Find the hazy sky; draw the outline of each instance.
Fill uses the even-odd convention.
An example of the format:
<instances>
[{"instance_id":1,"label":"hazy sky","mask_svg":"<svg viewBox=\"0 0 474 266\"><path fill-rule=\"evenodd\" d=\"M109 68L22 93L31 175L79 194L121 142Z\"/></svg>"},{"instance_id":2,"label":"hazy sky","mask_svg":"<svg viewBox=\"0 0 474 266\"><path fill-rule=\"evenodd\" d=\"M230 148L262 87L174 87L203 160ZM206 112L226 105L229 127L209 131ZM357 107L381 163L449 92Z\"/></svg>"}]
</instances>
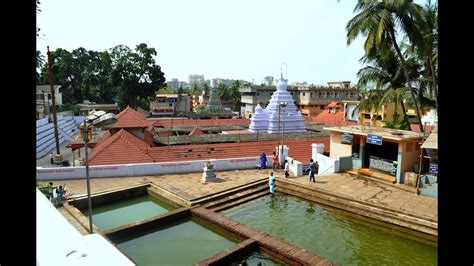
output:
<instances>
[{"instance_id":1,"label":"hazy sky","mask_svg":"<svg viewBox=\"0 0 474 266\"><path fill-rule=\"evenodd\" d=\"M175 78L186 82L189 74L203 74L206 79L215 78L242 79L259 83L268 75L279 77L281 63L288 63L287 76L290 83L296 81L317 84L325 84L329 81L337 81L346 80L356 83L356 73L361 67L358 61L363 55L363 38L358 38L350 47L346 45L346 24L354 16L353 11L356 1L342 0L163 0L83 0L79 1L65 0L41 0L40 8L41 12L37 14L37 26L41 28L40 36L37 40L37 49L46 55L46 46L50 45L50 51L61 47L70 51L80 47L90 50L101 51L123 44L133 49L138 44L143 42L157 50L156 62L161 66L167 80Z\"/></svg>"}]
</instances>

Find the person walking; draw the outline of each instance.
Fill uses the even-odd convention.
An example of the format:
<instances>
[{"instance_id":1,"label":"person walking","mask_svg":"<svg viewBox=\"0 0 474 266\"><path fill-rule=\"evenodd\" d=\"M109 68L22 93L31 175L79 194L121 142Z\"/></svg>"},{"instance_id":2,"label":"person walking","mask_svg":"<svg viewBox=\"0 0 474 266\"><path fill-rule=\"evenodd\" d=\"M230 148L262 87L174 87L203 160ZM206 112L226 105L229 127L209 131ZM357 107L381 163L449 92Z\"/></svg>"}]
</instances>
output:
<instances>
[{"instance_id":1,"label":"person walking","mask_svg":"<svg viewBox=\"0 0 474 266\"><path fill-rule=\"evenodd\" d=\"M288 178L289 176L289 164L288 160L285 160L284 167L285 177Z\"/></svg>"},{"instance_id":2,"label":"person walking","mask_svg":"<svg viewBox=\"0 0 474 266\"><path fill-rule=\"evenodd\" d=\"M278 156L274 150L272 157L272 168L275 172L278 168L278 164L279 164Z\"/></svg>"},{"instance_id":3,"label":"person walking","mask_svg":"<svg viewBox=\"0 0 474 266\"><path fill-rule=\"evenodd\" d=\"M54 182L49 182L47 187L48 189L48 193L49 199L52 203L54 197L53 190L54 190L53 183Z\"/></svg>"},{"instance_id":4,"label":"person walking","mask_svg":"<svg viewBox=\"0 0 474 266\"><path fill-rule=\"evenodd\" d=\"M319 165L318 161L315 161L315 175L318 175L319 169Z\"/></svg>"},{"instance_id":5,"label":"person walking","mask_svg":"<svg viewBox=\"0 0 474 266\"><path fill-rule=\"evenodd\" d=\"M261 169L266 169L266 164L267 160L265 151L262 151L260 158L261 160L261 166L260 164Z\"/></svg>"},{"instance_id":6,"label":"person walking","mask_svg":"<svg viewBox=\"0 0 474 266\"><path fill-rule=\"evenodd\" d=\"M51 165L54 165L54 157L52 152L49 154L50 160Z\"/></svg>"},{"instance_id":7,"label":"person walking","mask_svg":"<svg viewBox=\"0 0 474 266\"><path fill-rule=\"evenodd\" d=\"M310 159L309 170L309 175L310 175L309 179L310 183L311 181L315 182L315 177L314 175L316 171L316 165L313 160L314 159Z\"/></svg>"},{"instance_id":8,"label":"person walking","mask_svg":"<svg viewBox=\"0 0 474 266\"><path fill-rule=\"evenodd\" d=\"M271 172L269 178L269 187L270 193L274 194L275 192L275 178L273 174L273 172Z\"/></svg>"}]
</instances>

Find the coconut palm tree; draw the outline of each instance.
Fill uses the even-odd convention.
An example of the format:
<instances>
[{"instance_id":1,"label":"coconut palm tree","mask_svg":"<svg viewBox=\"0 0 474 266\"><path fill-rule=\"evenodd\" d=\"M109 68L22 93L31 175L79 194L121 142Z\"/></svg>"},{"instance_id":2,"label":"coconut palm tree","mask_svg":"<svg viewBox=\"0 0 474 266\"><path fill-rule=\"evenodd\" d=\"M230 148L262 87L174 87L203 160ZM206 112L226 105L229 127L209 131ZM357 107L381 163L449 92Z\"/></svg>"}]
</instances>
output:
<instances>
[{"instance_id":1,"label":"coconut palm tree","mask_svg":"<svg viewBox=\"0 0 474 266\"><path fill-rule=\"evenodd\" d=\"M393 48L386 43L382 45L387 47L378 50L376 55L372 58L364 56L359 61L367 66L358 71L358 88L365 88L368 83L374 83L376 89L385 90L385 96L381 98L380 106L383 104L395 101L396 105L400 104L403 112L403 119L404 123L409 124L406 115L406 110L404 100L410 98L404 85L404 81L405 81L400 61ZM416 80L420 75L420 67L414 58L408 58L407 63L410 75L410 80ZM401 48L403 49L407 46L402 43ZM401 95L396 97L393 96L399 94Z\"/></svg>"},{"instance_id":2,"label":"coconut palm tree","mask_svg":"<svg viewBox=\"0 0 474 266\"><path fill-rule=\"evenodd\" d=\"M435 102L436 110L438 112L438 98L437 75L437 65L438 43L438 13L437 2L432 4L431 0L428 0L427 3L421 11L421 20L419 24L422 36L421 42L415 43L412 47L413 51L423 63L424 69L424 78L429 87Z\"/></svg>"},{"instance_id":3,"label":"coconut palm tree","mask_svg":"<svg viewBox=\"0 0 474 266\"><path fill-rule=\"evenodd\" d=\"M420 112L416 98L415 91L412 87L408 65L401 51L396 39L397 31L399 28L407 36L410 42L415 43L421 42L421 34L417 22L420 21L421 7L410 0L401 1L381 0L359 0L353 12L360 12L348 22L346 26L347 32L347 44L349 45L360 35L367 36L364 44L365 54L368 58L374 57L380 48L386 48L384 44L388 43L394 48L402 66L405 79L405 84L411 93L421 131L423 131Z\"/></svg>"}]
</instances>

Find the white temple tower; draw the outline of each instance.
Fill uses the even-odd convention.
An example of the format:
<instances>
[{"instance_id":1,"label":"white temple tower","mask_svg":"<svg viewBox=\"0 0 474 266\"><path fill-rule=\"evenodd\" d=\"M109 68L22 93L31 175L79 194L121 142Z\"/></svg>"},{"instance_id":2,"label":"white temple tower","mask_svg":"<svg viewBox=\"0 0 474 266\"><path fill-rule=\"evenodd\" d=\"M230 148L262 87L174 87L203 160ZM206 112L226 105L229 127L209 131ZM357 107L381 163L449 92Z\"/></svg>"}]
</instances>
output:
<instances>
[{"instance_id":1,"label":"white temple tower","mask_svg":"<svg viewBox=\"0 0 474 266\"><path fill-rule=\"evenodd\" d=\"M255 113L251 119L251 123L249 128L251 132L262 132L266 126L267 133L279 133L306 132L304 125L304 120L302 114L297 109L292 96L287 90L287 81L282 76L277 85L277 90L272 95L268 106L264 109L259 110L259 105L256 109ZM288 103L284 108L279 105L283 102Z\"/></svg>"}]
</instances>

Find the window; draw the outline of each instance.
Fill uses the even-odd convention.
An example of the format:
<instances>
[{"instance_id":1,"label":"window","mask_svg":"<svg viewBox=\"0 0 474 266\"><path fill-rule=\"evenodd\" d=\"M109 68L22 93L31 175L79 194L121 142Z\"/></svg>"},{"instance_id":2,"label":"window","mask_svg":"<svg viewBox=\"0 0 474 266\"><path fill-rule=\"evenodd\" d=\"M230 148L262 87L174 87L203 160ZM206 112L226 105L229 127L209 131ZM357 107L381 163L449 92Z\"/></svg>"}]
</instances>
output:
<instances>
[{"instance_id":1,"label":"window","mask_svg":"<svg viewBox=\"0 0 474 266\"><path fill-rule=\"evenodd\" d=\"M305 96L305 93L303 93L303 96Z\"/></svg>"},{"instance_id":2,"label":"window","mask_svg":"<svg viewBox=\"0 0 474 266\"><path fill-rule=\"evenodd\" d=\"M324 110L324 105L320 105L320 110Z\"/></svg>"},{"instance_id":3,"label":"window","mask_svg":"<svg viewBox=\"0 0 474 266\"><path fill-rule=\"evenodd\" d=\"M313 93L310 93L310 97L313 98Z\"/></svg>"},{"instance_id":4,"label":"window","mask_svg":"<svg viewBox=\"0 0 474 266\"><path fill-rule=\"evenodd\" d=\"M339 94L337 92L334 94L334 98L338 98Z\"/></svg>"},{"instance_id":5,"label":"window","mask_svg":"<svg viewBox=\"0 0 474 266\"><path fill-rule=\"evenodd\" d=\"M259 93L257 91L256 96L259 96Z\"/></svg>"}]
</instances>

